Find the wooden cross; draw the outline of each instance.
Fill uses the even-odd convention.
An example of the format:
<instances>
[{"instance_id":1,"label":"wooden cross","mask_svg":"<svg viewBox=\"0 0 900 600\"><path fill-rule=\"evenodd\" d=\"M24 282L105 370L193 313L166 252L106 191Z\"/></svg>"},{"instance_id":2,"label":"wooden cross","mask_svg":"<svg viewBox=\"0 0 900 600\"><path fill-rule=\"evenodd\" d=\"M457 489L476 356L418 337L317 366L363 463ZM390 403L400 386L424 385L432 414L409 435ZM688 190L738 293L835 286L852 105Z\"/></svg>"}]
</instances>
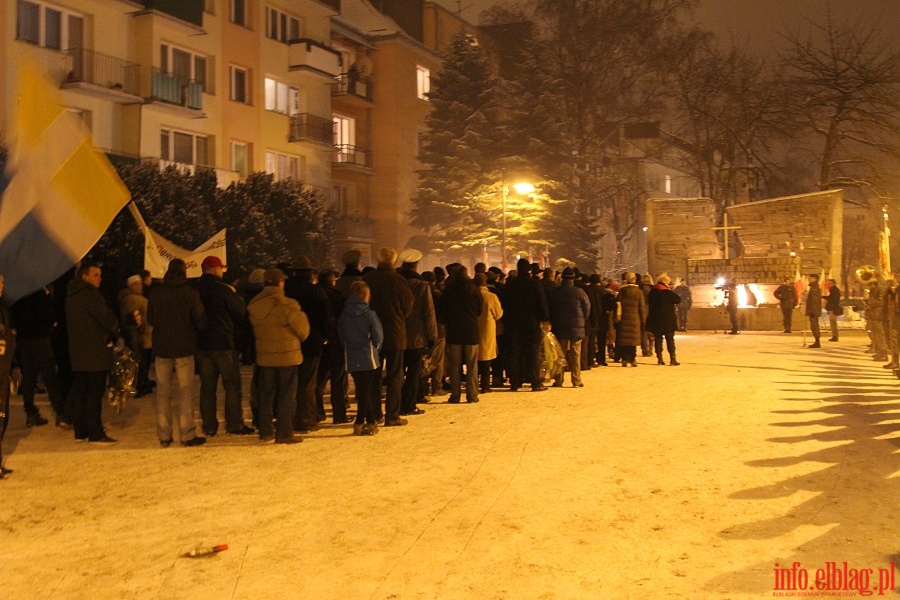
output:
<instances>
[{"instance_id":1,"label":"wooden cross","mask_svg":"<svg viewBox=\"0 0 900 600\"><path fill-rule=\"evenodd\" d=\"M727 260L729 259L729 253L728 240L730 231L734 230L741 229L741 226L728 226L728 219L727 212L723 212L723 227L714 227L710 230L717 231L721 230L724 231L723 237L724 239L724 259Z\"/></svg>"}]
</instances>

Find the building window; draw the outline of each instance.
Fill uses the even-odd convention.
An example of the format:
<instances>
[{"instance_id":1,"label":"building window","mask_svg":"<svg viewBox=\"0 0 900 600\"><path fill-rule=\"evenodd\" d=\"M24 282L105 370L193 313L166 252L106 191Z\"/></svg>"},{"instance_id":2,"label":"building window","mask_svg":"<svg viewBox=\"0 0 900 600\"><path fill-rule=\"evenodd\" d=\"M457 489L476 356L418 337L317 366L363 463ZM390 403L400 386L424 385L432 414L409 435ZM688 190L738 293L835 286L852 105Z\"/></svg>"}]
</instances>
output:
<instances>
[{"instance_id":1,"label":"building window","mask_svg":"<svg viewBox=\"0 0 900 600\"><path fill-rule=\"evenodd\" d=\"M333 185L333 194L334 207L337 213L342 216L346 216L350 214L349 209L349 187L346 185Z\"/></svg>"},{"instance_id":2,"label":"building window","mask_svg":"<svg viewBox=\"0 0 900 600\"><path fill-rule=\"evenodd\" d=\"M428 95L430 92L430 70L421 66L417 66L417 97L424 100L429 100Z\"/></svg>"},{"instance_id":3,"label":"building window","mask_svg":"<svg viewBox=\"0 0 900 600\"><path fill-rule=\"evenodd\" d=\"M299 92L298 88L290 86L284 83L271 78L265 78L265 109L283 114L294 115L299 113Z\"/></svg>"},{"instance_id":4,"label":"building window","mask_svg":"<svg viewBox=\"0 0 900 600\"><path fill-rule=\"evenodd\" d=\"M355 119L337 114L333 114L334 136L334 145L338 147L350 147L355 146Z\"/></svg>"},{"instance_id":5,"label":"building window","mask_svg":"<svg viewBox=\"0 0 900 600\"><path fill-rule=\"evenodd\" d=\"M669 175L665 175L665 190L664 190L666 194L671 194L672 192L672 177Z\"/></svg>"},{"instance_id":6,"label":"building window","mask_svg":"<svg viewBox=\"0 0 900 600\"><path fill-rule=\"evenodd\" d=\"M248 74L247 70L236 66L230 66L230 73L231 87L230 98L234 101L249 104L248 78Z\"/></svg>"},{"instance_id":7,"label":"building window","mask_svg":"<svg viewBox=\"0 0 900 600\"><path fill-rule=\"evenodd\" d=\"M206 72L207 61L205 56L201 55L166 44L160 44L160 68L163 73L176 76L186 82L193 81L200 84L204 92L208 92Z\"/></svg>"},{"instance_id":8,"label":"building window","mask_svg":"<svg viewBox=\"0 0 900 600\"><path fill-rule=\"evenodd\" d=\"M163 160L186 164L208 165L208 137L171 129L161 129L161 139L160 156Z\"/></svg>"},{"instance_id":9,"label":"building window","mask_svg":"<svg viewBox=\"0 0 900 600\"><path fill-rule=\"evenodd\" d=\"M17 39L39 45L51 49L60 51L84 47L83 37L84 25L83 16L64 9L41 3L24 0L17 0Z\"/></svg>"},{"instance_id":10,"label":"building window","mask_svg":"<svg viewBox=\"0 0 900 600\"><path fill-rule=\"evenodd\" d=\"M268 151L266 153L266 172L273 175L276 181L279 181L290 178L297 180L301 178L300 168L301 166L301 157Z\"/></svg>"},{"instance_id":11,"label":"building window","mask_svg":"<svg viewBox=\"0 0 900 600\"><path fill-rule=\"evenodd\" d=\"M266 28L267 36L271 39L285 43L301 38L302 33L301 20L298 18L280 11L276 9L267 7L266 12Z\"/></svg>"},{"instance_id":12,"label":"building window","mask_svg":"<svg viewBox=\"0 0 900 600\"><path fill-rule=\"evenodd\" d=\"M231 146L232 162L232 170L238 173L243 178L247 177L249 169L249 145L241 142L232 142Z\"/></svg>"},{"instance_id":13,"label":"building window","mask_svg":"<svg viewBox=\"0 0 900 600\"><path fill-rule=\"evenodd\" d=\"M231 5L230 18L231 22L243 26L248 26L247 13L246 0L230 0Z\"/></svg>"}]
</instances>

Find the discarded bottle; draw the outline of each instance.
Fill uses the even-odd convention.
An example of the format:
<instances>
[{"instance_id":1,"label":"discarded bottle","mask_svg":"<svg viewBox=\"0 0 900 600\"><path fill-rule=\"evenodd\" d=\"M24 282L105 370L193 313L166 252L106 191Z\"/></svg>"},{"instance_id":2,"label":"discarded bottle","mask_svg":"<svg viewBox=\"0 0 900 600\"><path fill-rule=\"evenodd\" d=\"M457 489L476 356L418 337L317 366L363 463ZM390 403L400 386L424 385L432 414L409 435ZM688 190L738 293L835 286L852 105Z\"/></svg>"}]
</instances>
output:
<instances>
[{"instance_id":1,"label":"discarded bottle","mask_svg":"<svg viewBox=\"0 0 900 600\"><path fill-rule=\"evenodd\" d=\"M182 556L189 558L196 558L210 556L229 549L227 544L210 547L208 546L197 546L186 553Z\"/></svg>"}]
</instances>

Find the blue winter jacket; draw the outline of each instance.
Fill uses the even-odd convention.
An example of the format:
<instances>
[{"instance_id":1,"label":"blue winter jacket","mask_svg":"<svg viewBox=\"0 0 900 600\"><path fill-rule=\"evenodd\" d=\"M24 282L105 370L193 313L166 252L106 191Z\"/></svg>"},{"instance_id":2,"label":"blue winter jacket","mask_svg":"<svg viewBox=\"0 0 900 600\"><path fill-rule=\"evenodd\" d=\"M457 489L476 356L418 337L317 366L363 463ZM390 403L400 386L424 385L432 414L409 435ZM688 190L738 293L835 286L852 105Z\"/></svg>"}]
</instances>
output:
<instances>
[{"instance_id":1,"label":"blue winter jacket","mask_svg":"<svg viewBox=\"0 0 900 600\"><path fill-rule=\"evenodd\" d=\"M337 323L338 333L346 355L348 372L372 371L380 366L380 361L378 357L384 337L383 331L379 318L366 302L357 296L351 294L345 303L343 311Z\"/></svg>"}]
</instances>

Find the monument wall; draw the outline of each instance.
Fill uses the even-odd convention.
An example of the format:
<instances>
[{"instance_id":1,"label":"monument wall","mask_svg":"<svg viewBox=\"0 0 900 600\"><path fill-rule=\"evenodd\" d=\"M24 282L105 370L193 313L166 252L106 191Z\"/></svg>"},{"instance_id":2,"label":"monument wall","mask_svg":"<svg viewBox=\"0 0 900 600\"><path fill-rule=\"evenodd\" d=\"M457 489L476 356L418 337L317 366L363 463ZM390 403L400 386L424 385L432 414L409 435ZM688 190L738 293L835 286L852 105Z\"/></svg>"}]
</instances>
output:
<instances>
[{"instance_id":1,"label":"monument wall","mask_svg":"<svg viewBox=\"0 0 900 600\"><path fill-rule=\"evenodd\" d=\"M654 277L664 272L673 277L686 277L689 259L717 259L721 257L718 239L712 228L716 226L716 208L713 200L706 198L656 198L648 200L646 204L648 263L648 270Z\"/></svg>"}]
</instances>

